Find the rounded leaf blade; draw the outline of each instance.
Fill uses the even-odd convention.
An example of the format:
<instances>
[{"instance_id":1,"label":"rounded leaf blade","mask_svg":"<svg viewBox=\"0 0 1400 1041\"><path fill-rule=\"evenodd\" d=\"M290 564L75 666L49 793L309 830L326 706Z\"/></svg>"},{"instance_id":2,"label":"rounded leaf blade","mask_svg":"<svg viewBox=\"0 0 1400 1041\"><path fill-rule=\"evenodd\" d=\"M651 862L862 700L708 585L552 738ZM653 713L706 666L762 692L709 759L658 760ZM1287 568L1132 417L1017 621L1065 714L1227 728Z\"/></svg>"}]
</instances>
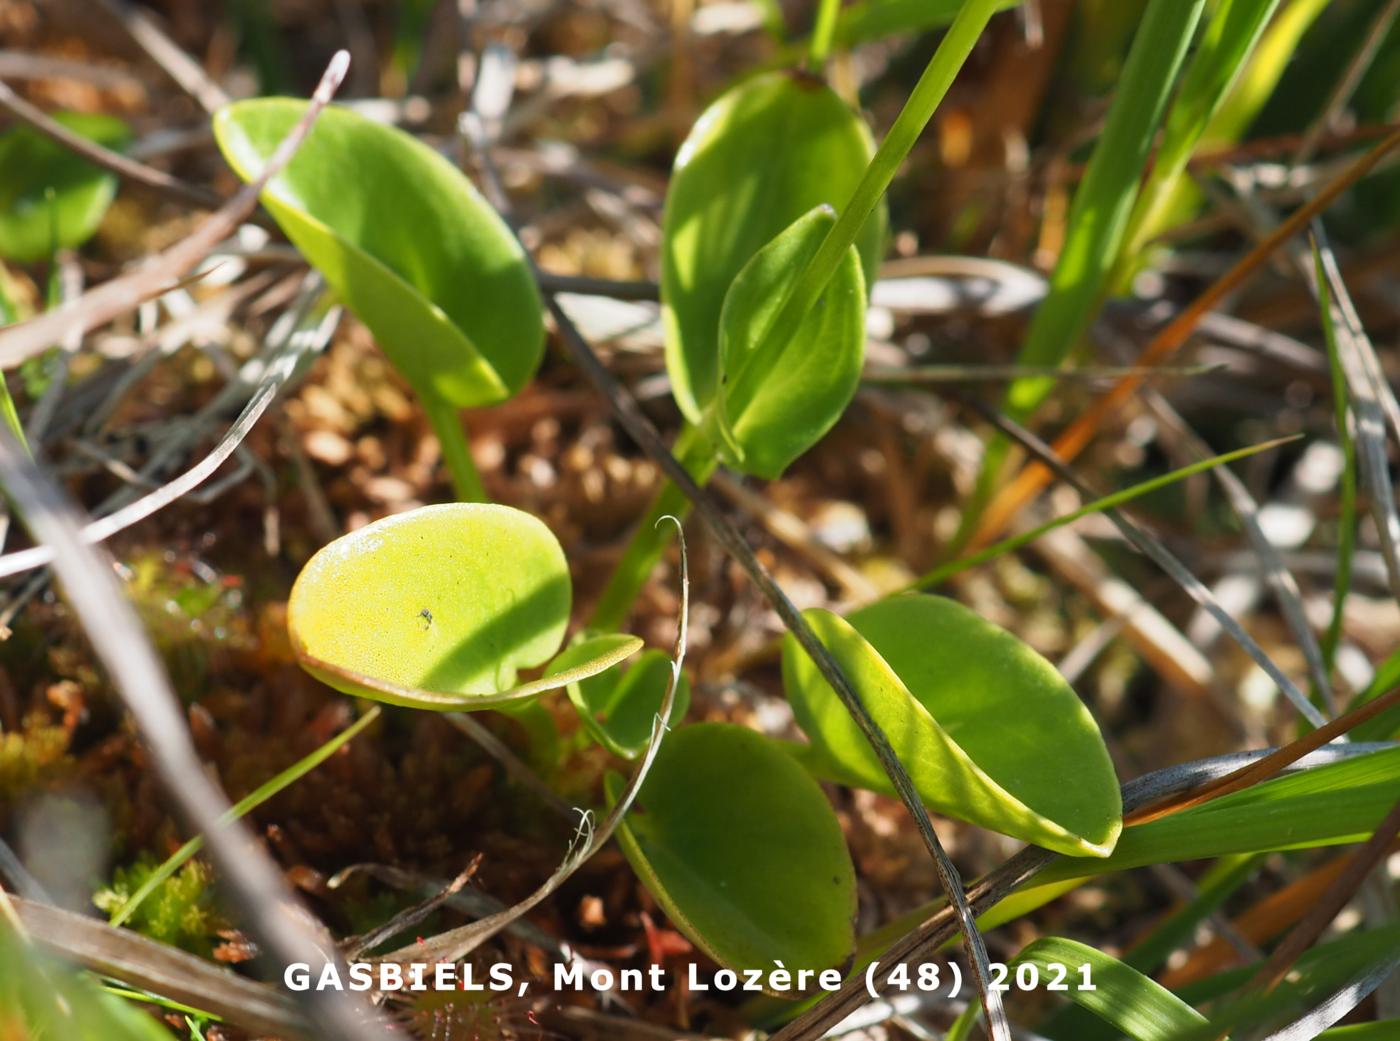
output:
<instances>
[{"instance_id":1,"label":"rounded leaf blade","mask_svg":"<svg viewBox=\"0 0 1400 1041\"><path fill-rule=\"evenodd\" d=\"M23 263L44 259L56 248L75 248L94 234L116 193L117 177L85 160L33 128L21 125L0 134L0 255ZM122 149L131 139L130 127L120 119L100 114L56 113L53 118L68 129L110 149Z\"/></svg>"},{"instance_id":2,"label":"rounded leaf blade","mask_svg":"<svg viewBox=\"0 0 1400 1041\"><path fill-rule=\"evenodd\" d=\"M618 832L625 856L680 930L721 964L736 968L771 969L777 959L789 970L841 967L854 947L855 880L853 866L836 816L817 783L788 755L757 732L733 724L705 723L681 727L665 739L631 811ZM610 776L609 798L616 798L622 779Z\"/></svg>"},{"instance_id":3,"label":"rounded leaf blade","mask_svg":"<svg viewBox=\"0 0 1400 1041\"><path fill-rule=\"evenodd\" d=\"M417 390L463 408L503 400L523 387L538 367L544 347L543 311L538 291L521 248L507 226L458 169L420 141L344 108L329 106L286 168L269 185L262 199L285 233L375 336L383 350ZM220 110L214 120L215 137L226 159L244 181L254 179L279 143L302 115L305 101L270 98L237 102Z\"/></svg>"},{"instance_id":4,"label":"rounded leaf blade","mask_svg":"<svg viewBox=\"0 0 1400 1041\"><path fill-rule=\"evenodd\" d=\"M742 471L761 478L776 478L835 424L858 388L865 347L865 287L858 254L852 246L817 303L795 330L774 329L788 293L836 220L835 211L823 205L805 214L757 252L737 275L724 300L720 323L722 389L719 396L719 415L727 463Z\"/></svg>"},{"instance_id":5,"label":"rounded leaf blade","mask_svg":"<svg viewBox=\"0 0 1400 1041\"><path fill-rule=\"evenodd\" d=\"M719 384L719 319L725 296L736 275L754 254L800 217L820 205L845 206L875 151L871 135L857 113L819 80L801 72L774 72L755 77L726 92L701 115L678 153L663 216L662 296L667 366L675 399L689 420L699 423ZM883 248L885 221L883 207L863 227L857 246L867 284L872 280Z\"/></svg>"},{"instance_id":6,"label":"rounded leaf blade","mask_svg":"<svg viewBox=\"0 0 1400 1041\"><path fill-rule=\"evenodd\" d=\"M294 650L306 669L342 692L415 707L452 708L488 707L502 695L523 697L550 686L516 688L517 670L543 665L558 651L568 622L572 591L564 555L555 537L541 521L522 511L499 505L454 503L424 507L377 521L331 542L311 558L294 583L288 606L288 624ZM424 703L424 694L450 695L449 703Z\"/></svg>"},{"instance_id":7,"label":"rounded leaf blade","mask_svg":"<svg viewBox=\"0 0 1400 1041\"><path fill-rule=\"evenodd\" d=\"M634 760L645 751L672 674L671 658L659 649L649 649L624 671L600 674L572 682L568 686L569 697L583 725L593 739L621 758ZM690 685L683 673L679 679L667 725L675 726L685 717L690 701ZM550 668L551 674L566 657L562 654ZM580 648L595 641L585 641Z\"/></svg>"},{"instance_id":8,"label":"rounded leaf blade","mask_svg":"<svg viewBox=\"0 0 1400 1041\"><path fill-rule=\"evenodd\" d=\"M819 608L805 612L816 633L840 663L908 771L922 799L931 808L1069 855L1103 857L1112 852L1122 828L1120 787L1096 723L1072 689L1052 665L1016 637L952 600L928 595L905 595L884 600L851 614L849 621ZM835 694L790 635L784 645L784 683L799 724L839 775L874 790L892 790L877 758Z\"/></svg>"}]
</instances>

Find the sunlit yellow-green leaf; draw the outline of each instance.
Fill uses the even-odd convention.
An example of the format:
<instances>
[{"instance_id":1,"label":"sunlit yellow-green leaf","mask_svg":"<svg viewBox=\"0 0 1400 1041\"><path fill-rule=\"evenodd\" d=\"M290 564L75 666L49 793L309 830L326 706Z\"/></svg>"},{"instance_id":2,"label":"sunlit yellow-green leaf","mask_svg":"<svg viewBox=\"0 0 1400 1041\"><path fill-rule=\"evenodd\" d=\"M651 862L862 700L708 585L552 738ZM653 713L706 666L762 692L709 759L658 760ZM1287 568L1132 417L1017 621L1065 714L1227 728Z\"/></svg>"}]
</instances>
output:
<instances>
[{"instance_id":1,"label":"sunlit yellow-green leaf","mask_svg":"<svg viewBox=\"0 0 1400 1041\"><path fill-rule=\"evenodd\" d=\"M378 521L332 542L311 558L294 584L287 612L293 647L304 668L328 684L347 693L401 705L440 710L486 708L524 699L612 666L641 647L636 637L615 636L592 648L592 657L570 663L553 677L517 684L519 670L544 665L558 652L569 618L571 587L564 555L551 531L535 517L507 506L459 503L424 507Z\"/></svg>"},{"instance_id":2,"label":"sunlit yellow-green leaf","mask_svg":"<svg viewBox=\"0 0 1400 1041\"><path fill-rule=\"evenodd\" d=\"M678 154L667 196L663 222L662 296L667 366L676 400L689 420L698 424L720 385L720 311L732 282L750 258L798 219L822 204L839 209L847 203L875 151L871 135L857 113L820 80L799 72L776 72L755 77L726 92L701 115ZM871 282L883 248L885 221L883 207L864 225L856 245L867 282Z\"/></svg>"},{"instance_id":3,"label":"sunlit yellow-green leaf","mask_svg":"<svg viewBox=\"0 0 1400 1041\"><path fill-rule=\"evenodd\" d=\"M523 252L507 226L458 169L426 145L407 134L334 105L323 111L288 166L269 183L262 199L285 233L371 331L383 350L419 391L461 408L498 401L518 391L534 373L542 356L544 337L541 300ZM270 97L239 102L219 110L213 123L216 139L227 160L244 180L254 180L282 139L305 113L305 101Z\"/></svg>"},{"instance_id":4,"label":"sunlit yellow-green leaf","mask_svg":"<svg viewBox=\"0 0 1400 1041\"><path fill-rule=\"evenodd\" d=\"M927 595L905 595L884 600L854 613L847 620L820 608L805 612L809 623L837 660L903 763L922 799L931 808L1064 853L1102 858L1112 852L1121 830L1121 799L1117 780L1097 725L1078 697L1053 666L1016 637L951 600ZM785 640L783 666L785 687L801 727L839 776L876 790L890 791L890 783L876 756L839 699L791 636Z\"/></svg>"},{"instance_id":5,"label":"sunlit yellow-green leaf","mask_svg":"<svg viewBox=\"0 0 1400 1041\"><path fill-rule=\"evenodd\" d=\"M740 471L767 478L776 478L835 424L855 394L864 357L866 291L856 248L850 248L816 305L794 329L775 329L786 296L836 221L834 210L823 205L802 216L757 252L739 272L725 297L720 319L721 389L717 402L725 460Z\"/></svg>"}]
</instances>

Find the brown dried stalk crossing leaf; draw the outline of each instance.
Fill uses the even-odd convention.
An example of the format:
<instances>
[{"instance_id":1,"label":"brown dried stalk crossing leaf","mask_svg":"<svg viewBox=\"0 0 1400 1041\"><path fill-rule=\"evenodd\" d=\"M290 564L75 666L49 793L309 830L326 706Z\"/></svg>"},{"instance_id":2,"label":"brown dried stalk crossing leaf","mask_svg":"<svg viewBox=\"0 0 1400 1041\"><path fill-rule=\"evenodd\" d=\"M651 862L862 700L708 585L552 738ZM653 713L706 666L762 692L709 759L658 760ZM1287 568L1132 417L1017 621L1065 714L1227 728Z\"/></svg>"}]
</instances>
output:
<instances>
[{"instance_id":1,"label":"brown dried stalk crossing leaf","mask_svg":"<svg viewBox=\"0 0 1400 1041\"><path fill-rule=\"evenodd\" d=\"M1164 768L1124 784L1122 791L1125 810L1129 812L1177 793L1201 787L1216 778L1228 775L1276 751L1268 749L1239 753ZM862 973L855 973L839 988L771 1035L770 1041L815 1041L870 999ZM875 985L883 990L890 975L900 966L930 956L956 935L958 925L954 910L946 906L932 913L922 924L904 935L878 956L880 971ZM975 914L982 914L1058 859L1060 855L1035 847L1026 847L992 872L972 884L966 892L969 904ZM1316 750L1284 769L1292 772L1375 752L1378 746L1334 745Z\"/></svg>"},{"instance_id":2,"label":"brown dried stalk crossing leaf","mask_svg":"<svg viewBox=\"0 0 1400 1041\"><path fill-rule=\"evenodd\" d=\"M1340 872L1320 898L1276 948L1248 985L1248 989L1267 992L1277 986L1300 956L1312 946L1341 911L1356 895L1366 876L1382 861L1400 830L1400 800L1398 800L1368 841L1351 855Z\"/></svg>"},{"instance_id":3,"label":"brown dried stalk crossing leaf","mask_svg":"<svg viewBox=\"0 0 1400 1041\"><path fill-rule=\"evenodd\" d=\"M1143 807L1124 818L1125 825L1147 823L1263 782L1312 751L1332 741L1400 702L1400 686L1333 720L1235 773L1218 779L1198 790L1173 797L1160 803Z\"/></svg>"}]
</instances>

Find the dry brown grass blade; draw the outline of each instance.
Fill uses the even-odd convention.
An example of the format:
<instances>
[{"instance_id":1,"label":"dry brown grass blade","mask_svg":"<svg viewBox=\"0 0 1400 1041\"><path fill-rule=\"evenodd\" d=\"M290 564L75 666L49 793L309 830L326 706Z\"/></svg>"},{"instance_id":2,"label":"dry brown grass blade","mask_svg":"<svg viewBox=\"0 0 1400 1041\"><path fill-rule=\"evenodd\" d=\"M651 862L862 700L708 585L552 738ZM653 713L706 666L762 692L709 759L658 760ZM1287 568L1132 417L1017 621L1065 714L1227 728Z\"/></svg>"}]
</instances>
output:
<instances>
[{"instance_id":1,"label":"dry brown grass blade","mask_svg":"<svg viewBox=\"0 0 1400 1041\"><path fill-rule=\"evenodd\" d=\"M140 303L170 288L172 284L202 260L221 241L234 232L242 221L252 212L264 187L290 160L322 110L339 87L348 68L348 53L342 50L334 56L319 83L301 120L279 145L258 178L248 184L211 215L194 232L136 270L102 284L72 302L0 332L0 369L13 367L74 335L80 335L137 307Z\"/></svg>"},{"instance_id":2,"label":"dry brown grass blade","mask_svg":"<svg viewBox=\"0 0 1400 1041\"><path fill-rule=\"evenodd\" d=\"M1381 862L1400 829L1400 799L1395 804L1368 841L1348 857L1339 873L1304 916L1282 941L1251 980L1247 989L1267 992L1277 986L1300 956L1312 946L1341 911L1355 896L1366 876Z\"/></svg>"},{"instance_id":3,"label":"dry brown grass blade","mask_svg":"<svg viewBox=\"0 0 1400 1041\"><path fill-rule=\"evenodd\" d=\"M1400 686L1360 707L1333 720L1235 773L1211 782L1199 789L1152 804L1125 816L1124 826L1147 823L1263 782L1299 759L1367 721L1400 701Z\"/></svg>"},{"instance_id":4,"label":"dry brown grass blade","mask_svg":"<svg viewBox=\"0 0 1400 1041\"><path fill-rule=\"evenodd\" d=\"M1230 921L1231 926L1237 934L1258 946L1270 942L1303 917L1328 889L1349 860L1350 854L1344 853L1333 858L1287 886L1271 894ZM1238 962L1237 951L1227 940L1217 937L1195 950L1180 967L1165 971L1158 981L1166 988L1173 991L1226 969ZM1391 852L1400 851L1400 843L1392 843Z\"/></svg>"},{"instance_id":5,"label":"dry brown grass blade","mask_svg":"<svg viewBox=\"0 0 1400 1041\"><path fill-rule=\"evenodd\" d=\"M1136 363L1146 368L1158 365L1180 349L1206 315L1251 276L1287 241L1306 229L1311 220L1381 162L1400 142L1400 128L1394 128L1386 137L1325 186L1318 194L1286 219L1153 338ZM968 548L978 548L999 535L1011 519L1052 479L1051 471L1039 462L1031 462L993 498ZM1123 377L1113 387L1089 406L1052 445L1058 457L1066 462L1073 459L1091 442L1105 422L1139 389L1145 377L1136 374Z\"/></svg>"},{"instance_id":6,"label":"dry brown grass blade","mask_svg":"<svg viewBox=\"0 0 1400 1041\"><path fill-rule=\"evenodd\" d=\"M72 963L158 995L215 1014L231 1025L256 1033L302 1037L307 1036L307 1024L291 1002L269 986L243 978L208 961L127 930L111 927L102 921L10 895L9 899L26 934L35 942Z\"/></svg>"},{"instance_id":7,"label":"dry brown grass blade","mask_svg":"<svg viewBox=\"0 0 1400 1041\"><path fill-rule=\"evenodd\" d=\"M186 716L163 665L115 573L112 559L82 540L83 516L54 481L36 465L5 424L0 423L0 483L36 542L54 547L53 569L67 602L146 745L154 772L191 832L202 833L212 861L236 902L238 917L274 965L323 965L334 957L330 940L297 902L276 864L231 815L228 800L207 776L186 723ZM382 1041L387 1035L371 1008L357 995L332 990L310 992L305 999L310 1026L320 1037L362 1041Z\"/></svg>"}]
</instances>

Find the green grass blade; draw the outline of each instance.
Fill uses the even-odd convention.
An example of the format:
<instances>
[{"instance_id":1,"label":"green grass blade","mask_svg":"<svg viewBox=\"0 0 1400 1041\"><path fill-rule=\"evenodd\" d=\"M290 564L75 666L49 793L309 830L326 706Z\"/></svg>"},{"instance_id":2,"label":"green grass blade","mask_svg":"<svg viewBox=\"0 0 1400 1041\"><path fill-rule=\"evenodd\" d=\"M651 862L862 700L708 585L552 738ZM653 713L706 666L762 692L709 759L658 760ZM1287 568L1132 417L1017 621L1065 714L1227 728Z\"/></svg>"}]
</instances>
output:
<instances>
[{"instance_id":1,"label":"green grass blade","mask_svg":"<svg viewBox=\"0 0 1400 1041\"><path fill-rule=\"evenodd\" d=\"M0 914L0 1032L5 1038L56 1039L67 1041L169 1041L170 1034L153 1018L119 998L108 994L88 977L73 972L26 942L4 914Z\"/></svg>"},{"instance_id":2,"label":"green grass blade","mask_svg":"<svg viewBox=\"0 0 1400 1041\"><path fill-rule=\"evenodd\" d=\"M1271 991L1245 993L1214 1010L1208 1023L1177 1035L1174 1041L1214 1041L1233 1029L1255 1036L1279 1028L1293 1016L1320 1009L1334 994L1395 963L1400 946L1400 924L1393 923L1372 929L1352 932L1333 942L1313 948L1299 959L1290 978ZM1182 994L1196 1001L1196 995L1223 995L1248 984L1259 965L1220 974L1190 988L1183 988ZM1315 1037L1318 1033L1316 1026L1309 1030L1285 1029L1269 1036ZM1333 1022L1348 1010L1344 1008L1334 1014Z\"/></svg>"},{"instance_id":3,"label":"green grass blade","mask_svg":"<svg viewBox=\"0 0 1400 1041\"><path fill-rule=\"evenodd\" d=\"M1198 881L1196 897L1168 916L1130 949L1122 959L1123 964L1140 973L1149 974L1159 969L1173 952L1190 944L1199 925L1222 906L1226 900L1255 875L1263 859L1263 853L1223 857ZM1040 1025L1039 1031L1049 1037L1073 1038L1077 1041L1112 1041L1117 1035L1080 1005L1069 1005Z\"/></svg>"},{"instance_id":4,"label":"green grass blade","mask_svg":"<svg viewBox=\"0 0 1400 1041\"><path fill-rule=\"evenodd\" d=\"M1352 710L1386 693L1400 684L1400 647L1389 655L1378 667L1369 685L1352 700L1347 709ZM1357 741L1389 740L1400 732L1400 705L1383 712L1379 715L1357 727L1352 733L1352 738Z\"/></svg>"},{"instance_id":5,"label":"green grass blade","mask_svg":"<svg viewBox=\"0 0 1400 1041\"><path fill-rule=\"evenodd\" d=\"M378 718L381 710L375 705L352 725L291 766L270 779L233 805L221 820L226 822L238 819L291 785L321 764ZM126 922L141 904L162 884L170 878L203 847L203 836L196 836L185 843L153 872L150 877L110 918L110 925L118 926Z\"/></svg>"},{"instance_id":6,"label":"green grass blade","mask_svg":"<svg viewBox=\"0 0 1400 1041\"><path fill-rule=\"evenodd\" d=\"M1142 972L1151 972L1161 967L1173 952L1190 941L1197 927L1253 876L1262 859L1262 853L1227 856L1213 866L1198 883L1196 896L1182 908L1169 916L1128 951L1124 959L1125 963Z\"/></svg>"},{"instance_id":7,"label":"green grass blade","mask_svg":"<svg viewBox=\"0 0 1400 1041\"><path fill-rule=\"evenodd\" d=\"M1063 362L1086 327L1121 247L1151 145L1205 4L1203 0L1152 0L1137 32L1104 127L1070 207L1066 240L1051 278L1047 296L1037 310L1017 361L1022 365L1053 365ZM1025 379L1009 387L1004 407L1017 420L1027 417L1056 385L1051 379Z\"/></svg>"},{"instance_id":8,"label":"green grass blade","mask_svg":"<svg viewBox=\"0 0 1400 1041\"><path fill-rule=\"evenodd\" d=\"M910 584L905 590L927 590L935 587L955 575L1027 545L1049 532L1092 514L1111 509L1206 470L1251 456L1295 439L1296 436L1272 440L1201 460L1093 501L1078 509L1044 523L1029 531L1006 539L966 557L951 561L933 569Z\"/></svg>"},{"instance_id":9,"label":"green grass blade","mask_svg":"<svg viewBox=\"0 0 1400 1041\"><path fill-rule=\"evenodd\" d=\"M1154 136L1204 6L1204 0L1152 0L1136 33L1101 136L1069 208L1066 238L1050 280L1047 295L1036 310L1016 363L1030 366L1058 366L1065 360L1086 328L1117 261ZM988 443L978 480L949 551L955 555L973 534L1011 453L1010 442L998 434ZM1024 420L1055 389L1056 380L1029 376L1010 384L1002 406L1016 420Z\"/></svg>"},{"instance_id":10,"label":"green grass blade","mask_svg":"<svg viewBox=\"0 0 1400 1041\"><path fill-rule=\"evenodd\" d=\"M1363 1023L1331 1028L1319 1035L1319 1041L1391 1041L1400 1036L1400 1020L1392 1019L1367 1023Z\"/></svg>"},{"instance_id":11,"label":"green grass blade","mask_svg":"<svg viewBox=\"0 0 1400 1041\"><path fill-rule=\"evenodd\" d=\"M1003 0L963 0L956 16L854 190L848 203L840 209L839 217L792 286L779 312L770 327L769 340L789 334L816 304L848 251L877 209L897 171L927 125L993 15L1000 9ZM1190 0L1194 5L1205 0Z\"/></svg>"},{"instance_id":12,"label":"green grass blade","mask_svg":"<svg viewBox=\"0 0 1400 1041\"><path fill-rule=\"evenodd\" d=\"M0 416L27 452L29 449L20 417L8 387L6 375L0 370ZM0 329L18 320L18 311L9 295L7 287L8 272L0 272Z\"/></svg>"},{"instance_id":13,"label":"green grass blade","mask_svg":"<svg viewBox=\"0 0 1400 1041\"><path fill-rule=\"evenodd\" d=\"M1128 964L1085 944L1059 937L1046 937L1030 943L1007 966L1012 977L1020 965L1034 965L1043 975L1041 982L1053 981L1060 970L1069 969L1062 982L1065 997L1135 1041L1171 1041L1182 1033L1194 1030L1207 1022L1202 1015L1175 995ZM973 1003L949 1032L948 1041L969 1037L971 1024L978 1018L979 1008ZM1094 990L1079 988L1081 967L1087 967ZM1079 1033L1057 1034L1083 1041Z\"/></svg>"},{"instance_id":14,"label":"green grass blade","mask_svg":"<svg viewBox=\"0 0 1400 1041\"><path fill-rule=\"evenodd\" d=\"M961 0L866 0L866 2L853 4L841 11L837 20L834 34L837 45L848 48L864 42L895 34L924 32L945 26L953 21L962 5ZM998 0L998 9L1008 9L1018 6L1023 0Z\"/></svg>"},{"instance_id":15,"label":"green grass blade","mask_svg":"<svg viewBox=\"0 0 1400 1041\"><path fill-rule=\"evenodd\" d=\"M1206 1022L1205 1018L1176 996L1128 964L1087 945L1059 937L1046 937L1031 943L1014 959L1014 965L1033 964L1050 974L1056 966L1070 967L1069 989L1065 996L1136 1041L1167 1041ZM1079 966L1088 966L1095 990L1081 990L1077 985Z\"/></svg>"},{"instance_id":16,"label":"green grass blade","mask_svg":"<svg viewBox=\"0 0 1400 1041\"><path fill-rule=\"evenodd\" d=\"M840 0L820 0L815 23L809 44L808 57L809 68L819 72L825 64L832 48L840 5Z\"/></svg>"},{"instance_id":17,"label":"green grass blade","mask_svg":"<svg viewBox=\"0 0 1400 1041\"><path fill-rule=\"evenodd\" d=\"M1292 0L1267 27L1246 65L1220 104L1198 141L1197 151L1226 149L1239 142L1275 91L1303 36L1326 7L1329 0ZM1189 178L1179 177L1156 205L1155 214L1136 237L1143 244L1193 217L1202 199L1201 192Z\"/></svg>"},{"instance_id":18,"label":"green grass blade","mask_svg":"<svg viewBox=\"0 0 1400 1041\"><path fill-rule=\"evenodd\" d=\"M1400 746L1275 779L1179 813L1125 829L1113 854L1105 859L1067 858L1050 865L1032 884L1036 886L1088 875L1167 862L1204 859L1231 854L1313 847L1365 841L1395 802L1395 792L1400 789Z\"/></svg>"},{"instance_id":19,"label":"green grass blade","mask_svg":"<svg viewBox=\"0 0 1400 1041\"><path fill-rule=\"evenodd\" d=\"M1145 246L1159 229L1192 153L1239 76L1280 0L1222 0L1212 15L1200 45L1191 58L1169 112L1153 168L1133 210L1114 281L1120 284L1130 276Z\"/></svg>"},{"instance_id":20,"label":"green grass blade","mask_svg":"<svg viewBox=\"0 0 1400 1041\"><path fill-rule=\"evenodd\" d=\"M1393 805L1400 782L1400 750L1399 746L1282 777L1153 822L1125 828L1113 853L1109 858L1062 858L982 914L977 921L984 931L1016 919L1073 889L1092 876L1160 863L1208 859L1230 855L1349 844L1366 840ZM908 918L925 915L938 905L929 903Z\"/></svg>"}]
</instances>

